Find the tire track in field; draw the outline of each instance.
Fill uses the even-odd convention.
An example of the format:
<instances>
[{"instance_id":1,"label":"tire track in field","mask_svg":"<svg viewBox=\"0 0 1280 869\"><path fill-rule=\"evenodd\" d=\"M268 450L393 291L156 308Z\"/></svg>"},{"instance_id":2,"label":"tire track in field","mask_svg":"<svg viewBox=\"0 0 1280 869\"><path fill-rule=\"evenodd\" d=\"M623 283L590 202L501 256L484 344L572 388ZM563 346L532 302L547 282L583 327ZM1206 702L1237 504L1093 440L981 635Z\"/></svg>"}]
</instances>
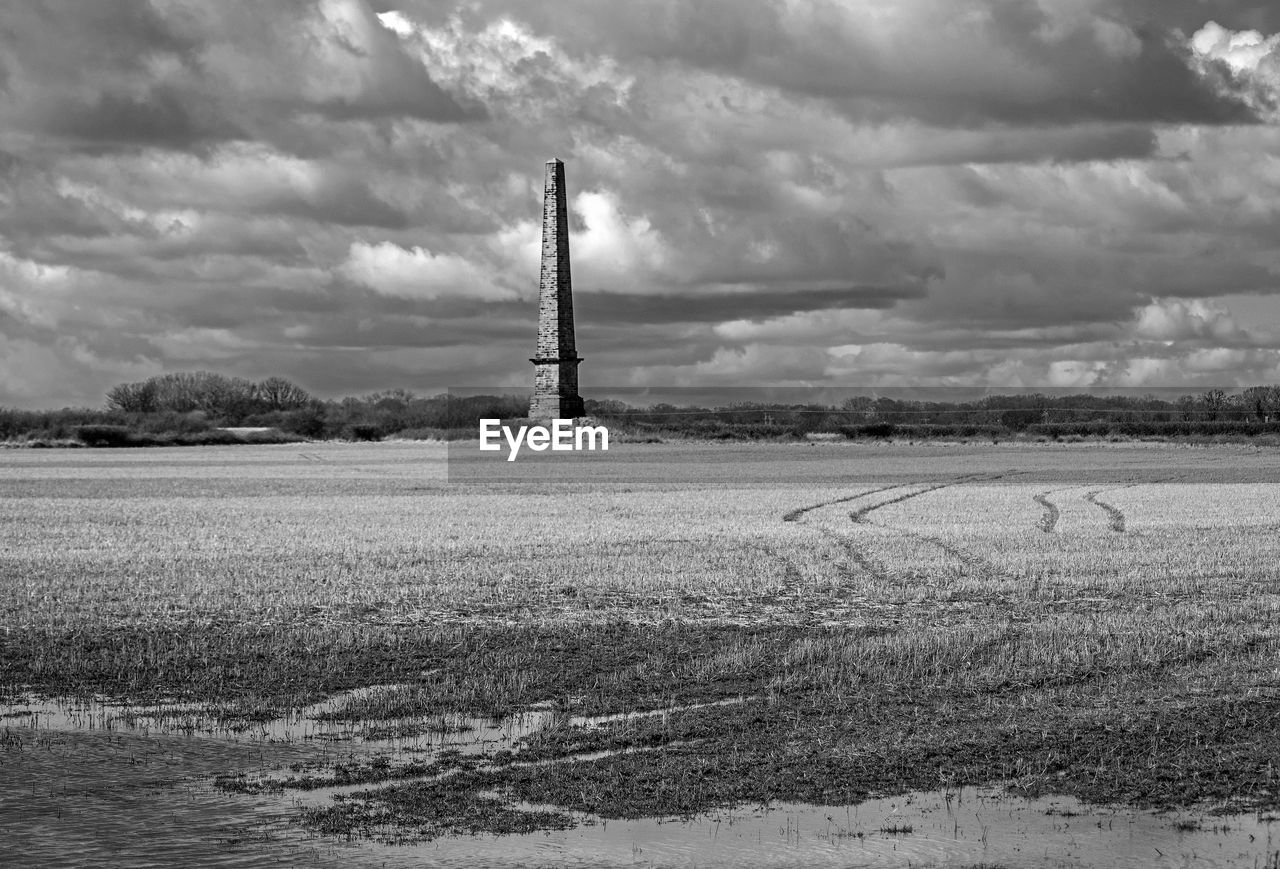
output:
<instances>
[{"instance_id":1,"label":"tire track in field","mask_svg":"<svg viewBox=\"0 0 1280 869\"><path fill-rule=\"evenodd\" d=\"M1048 495L1052 494L1058 490L1052 490L1033 495L1033 499L1042 506L1044 512L1038 524L1041 530L1046 533L1054 533L1060 514L1059 508L1048 499Z\"/></svg>"},{"instance_id":2,"label":"tire track in field","mask_svg":"<svg viewBox=\"0 0 1280 869\"><path fill-rule=\"evenodd\" d=\"M930 484L907 484L885 487L789 512L783 517L784 521L794 521L807 512L826 506L851 502L881 492L902 488L913 489L881 502L856 509L849 514L851 521L858 525L872 525L895 535L919 541L934 546L978 574L997 575L1002 573L989 562L937 536L922 534L902 528L873 522L866 517L878 509L942 489L968 482L997 480L1013 472L992 474L968 474ZM824 530L830 536L835 537L849 560L879 582L891 581L889 572L870 557L865 551L846 536L829 530Z\"/></svg>"},{"instance_id":3,"label":"tire track in field","mask_svg":"<svg viewBox=\"0 0 1280 869\"><path fill-rule=\"evenodd\" d=\"M818 526L819 530L833 540L841 549L847 559L879 583L886 583L890 579L888 571L881 565L863 552L846 536L829 529ZM836 565L837 569L849 579L855 578L848 570L840 565Z\"/></svg>"},{"instance_id":4,"label":"tire track in field","mask_svg":"<svg viewBox=\"0 0 1280 869\"><path fill-rule=\"evenodd\" d=\"M989 561L936 535L924 534L903 528L872 522L865 517L877 509L934 491L968 482L981 482L994 481L1018 472L1009 471L1001 473L965 475L900 496L850 514L851 520L856 524L871 524L897 535L929 544L939 549L977 574L991 577L1008 575Z\"/></svg>"},{"instance_id":5,"label":"tire track in field","mask_svg":"<svg viewBox=\"0 0 1280 869\"><path fill-rule=\"evenodd\" d=\"M794 522L807 513L825 507L854 501L864 497L893 489L903 488L914 484L895 484L884 486L856 494L812 505L794 509L783 515L782 522Z\"/></svg>"},{"instance_id":6,"label":"tire track in field","mask_svg":"<svg viewBox=\"0 0 1280 869\"><path fill-rule=\"evenodd\" d=\"M901 529L891 529L898 533L931 544L956 559L976 573L988 576L1002 575L1003 573L990 562L940 538L932 535L925 535Z\"/></svg>"},{"instance_id":7,"label":"tire track in field","mask_svg":"<svg viewBox=\"0 0 1280 869\"><path fill-rule=\"evenodd\" d=\"M1141 483L1135 482L1104 489L1096 489L1088 492L1080 498L1105 512L1110 530L1116 533L1126 533L1128 518L1121 509L1108 502L1101 500L1098 496L1104 493L1118 491L1140 485L1155 486L1184 479L1180 476L1164 477ZM1061 512L1048 496L1066 490L1056 489L1032 496L1034 500L1044 508L1045 512L1039 523L1039 527L1047 533L1054 533Z\"/></svg>"},{"instance_id":8,"label":"tire track in field","mask_svg":"<svg viewBox=\"0 0 1280 869\"><path fill-rule=\"evenodd\" d=\"M816 528L822 533L835 541L847 559L877 582L884 583L889 581L890 577L886 569L864 552L846 536L819 525ZM791 510L783 515L782 521L792 523L797 522L808 513L822 508L851 502L880 493L897 489L918 487L919 483L903 483L883 486L843 497ZM788 565L788 573L795 568L794 562L777 552L771 552L773 556L783 560ZM849 570L840 564L835 568L847 578L854 578Z\"/></svg>"},{"instance_id":9,"label":"tire track in field","mask_svg":"<svg viewBox=\"0 0 1280 869\"><path fill-rule=\"evenodd\" d=\"M903 494L876 504L854 510L849 514L852 521L856 524L868 522L865 517L876 510L945 488L967 482L982 480L993 480L1001 478L1004 474L989 475L969 474L928 486L920 490Z\"/></svg>"},{"instance_id":10,"label":"tire track in field","mask_svg":"<svg viewBox=\"0 0 1280 869\"><path fill-rule=\"evenodd\" d=\"M1124 533L1126 529L1126 519L1124 514L1120 509L1109 503L1100 500L1096 497L1104 490L1095 490L1089 492L1084 496L1085 500L1100 508L1107 514L1110 529L1116 533ZM1129 488L1127 486L1118 488ZM1106 491L1117 491L1115 490L1105 490Z\"/></svg>"},{"instance_id":11,"label":"tire track in field","mask_svg":"<svg viewBox=\"0 0 1280 869\"><path fill-rule=\"evenodd\" d=\"M746 546L782 563L785 580L789 583L798 585L804 582L804 572L795 560L770 546L752 541L747 541Z\"/></svg>"}]
</instances>

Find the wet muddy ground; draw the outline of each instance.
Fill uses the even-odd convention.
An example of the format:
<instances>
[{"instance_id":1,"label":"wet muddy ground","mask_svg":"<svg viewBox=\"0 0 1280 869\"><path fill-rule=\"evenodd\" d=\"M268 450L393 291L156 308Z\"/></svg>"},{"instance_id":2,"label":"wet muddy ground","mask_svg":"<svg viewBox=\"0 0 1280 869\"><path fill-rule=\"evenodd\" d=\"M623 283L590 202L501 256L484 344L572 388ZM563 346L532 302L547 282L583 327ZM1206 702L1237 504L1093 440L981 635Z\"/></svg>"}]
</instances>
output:
<instances>
[{"instance_id":1,"label":"wet muddy ground","mask_svg":"<svg viewBox=\"0 0 1280 869\"><path fill-rule=\"evenodd\" d=\"M669 725L671 719L749 706L756 698L595 717L565 717L552 708L536 708L502 719L449 715L399 721L392 737L366 725L332 720L334 713L395 686L346 693L276 720L234 725L211 709L167 702L146 706L15 698L0 709L0 831L10 846L42 866L88 866L108 853L122 864L256 866L267 862L322 866L640 865L759 866L1275 866L1280 857L1280 818L1263 812L1157 811L1091 804L1067 796L1024 797L1008 781L983 787L949 786L841 803L771 802L630 819L521 800L502 772L532 773L545 780L562 774L564 766L623 758L644 750L633 746L549 759L533 747L559 738ZM406 800L409 816L379 816L366 810L394 805ZM328 829L331 819L359 820L342 829ZM421 811L432 795L439 799L429 813Z\"/></svg>"}]
</instances>

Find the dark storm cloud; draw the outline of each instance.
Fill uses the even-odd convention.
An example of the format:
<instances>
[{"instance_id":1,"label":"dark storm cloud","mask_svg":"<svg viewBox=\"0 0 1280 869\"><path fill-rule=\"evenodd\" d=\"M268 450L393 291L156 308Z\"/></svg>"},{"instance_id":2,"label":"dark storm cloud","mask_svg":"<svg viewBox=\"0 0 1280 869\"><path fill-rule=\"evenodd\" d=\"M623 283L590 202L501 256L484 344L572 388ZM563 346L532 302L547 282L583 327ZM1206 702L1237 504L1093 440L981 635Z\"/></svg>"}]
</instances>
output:
<instances>
[{"instance_id":1,"label":"dark storm cloud","mask_svg":"<svg viewBox=\"0 0 1280 869\"><path fill-rule=\"evenodd\" d=\"M156 86L137 96L114 93L98 93L84 103L59 103L42 112L41 131L77 141L91 149L130 146L171 148L183 150L212 146L218 142L246 137L245 131L220 113L219 108L196 95L184 94L174 87Z\"/></svg>"},{"instance_id":2,"label":"dark storm cloud","mask_svg":"<svg viewBox=\"0 0 1280 869\"><path fill-rule=\"evenodd\" d=\"M1126 123L1117 125L1089 123L1064 126L1026 128L1012 125L999 125L973 131L958 131L947 137L933 142L923 140L915 144L916 153L900 155L895 161L896 166L974 165L1011 163L1107 161L1151 156L1156 144L1155 131L1148 125Z\"/></svg>"},{"instance_id":3,"label":"dark storm cloud","mask_svg":"<svg viewBox=\"0 0 1280 869\"><path fill-rule=\"evenodd\" d=\"M637 295L578 292L575 297L575 310L584 324L621 327L660 324L710 324L730 316L743 319L760 319L802 312L844 309L888 309L904 299L919 299L929 292L924 284L890 287L853 286L809 288L757 287L736 293ZM486 316L497 322L515 323L528 334L528 323L536 318L536 300L478 303L464 298L430 303L398 302L399 309L424 314L430 312L447 319Z\"/></svg>"},{"instance_id":4,"label":"dark storm cloud","mask_svg":"<svg viewBox=\"0 0 1280 869\"><path fill-rule=\"evenodd\" d=\"M1120 2L1090 5L916 0L860 14L856 5L822 2L790 7L764 0L641 0L620 5L577 0L551 5L493 1L479 8L501 10L581 51L607 50L611 54L711 70L803 96L828 100L854 117L885 120L904 115L943 125L978 126L992 122L1044 124L1099 120L1224 123L1254 120L1247 104L1217 91L1188 68L1185 48L1170 39L1168 29L1132 16Z\"/></svg>"},{"instance_id":5,"label":"dark storm cloud","mask_svg":"<svg viewBox=\"0 0 1280 869\"><path fill-rule=\"evenodd\" d=\"M405 212L378 197L370 191L367 185L354 178L349 178L339 183L326 185L318 196L309 201L295 196L288 196L267 200L259 209L262 213L290 215L325 222L354 226L367 226L391 229L403 229L409 225L409 217Z\"/></svg>"},{"instance_id":6,"label":"dark storm cloud","mask_svg":"<svg viewBox=\"0 0 1280 869\"><path fill-rule=\"evenodd\" d=\"M0 210L0 236L10 248L28 256L33 245L51 236L72 236L89 237L110 235L120 228L120 221L112 215L102 213L83 202L58 193L52 176L34 167L21 166L19 158L5 155L8 159L8 168L0 172L0 193L6 206Z\"/></svg>"},{"instance_id":7,"label":"dark storm cloud","mask_svg":"<svg viewBox=\"0 0 1280 869\"><path fill-rule=\"evenodd\" d=\"M1190 34L1212 19L1233 30L1258 30L1264 33L1280 32L1280 5L1254 0L1126 0L1115 4L1116 9L1130 20L1149 28L1175 29Z\"/></svg>"},{"instance_id":8,"label":"dark storm cloud","mask_svg":"<svg viewBox=\"0 0 1280 869\"><path fill-rule=\"evenodd\" d=\"M903 299L920 298L928 293L925 285L895 287L841 287L806 289L759 288L753 291L730 295L700 296L675 295L643 296L605 294L579 295L575 308L582 311L584 319L611 324L710 323L730 316L743 319L758 319L808 311L851 308L874 309L890 308Z\"/></svg>"},{"instance_id":9,"label":"dark storm cloud","mask_svg":"<svg viewBox=\"0 0 1280 869\"><path fill-rule=\"evenodd\" d=\"M35 0L7 10L0 38L10 76L8 105L0 105L0 116L10 128L57 136L81 148L154 147L200 151L232 139L268 139L286 133L289 119L308 113L332 120L370 120L409 117L437 121L455 121L484 114L479 105L462 106L431 79L420 59L409 56L363 5L241 2L152 4L118 0L82 3Z\"/></svg>"}]
</instances>

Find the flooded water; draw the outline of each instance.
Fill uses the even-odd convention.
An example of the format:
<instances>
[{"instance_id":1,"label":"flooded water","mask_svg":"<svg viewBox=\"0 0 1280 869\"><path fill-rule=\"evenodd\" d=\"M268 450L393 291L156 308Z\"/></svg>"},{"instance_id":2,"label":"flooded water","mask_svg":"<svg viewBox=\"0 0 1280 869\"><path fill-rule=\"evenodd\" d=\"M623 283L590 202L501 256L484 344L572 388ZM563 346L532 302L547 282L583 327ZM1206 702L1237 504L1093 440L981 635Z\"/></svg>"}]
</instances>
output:
<instances>
[{"instance_id":1,"label":"flooded water","mask_svg":"<svg viewBox=\"0 0 1280 869\"><path fill-rule=\"evenodd\" d=\"M546 726L552 718L551 710L535 708L507 718L497 719L452 714L383 720L351 721L333 718L352 704L376 695L400 690L402 686L372 686L343 693L272 720L247 723L226 716L226 710L171 701L138 705L117 703L103 698L79 699L24 698L21 702L0 704L0 725L28 727L46 731L131 733L136 735L175 734L206 737L235 744L291 747L305 753L379 754L399 761L450 749L473 755L512 747L520 738Z\"/></svg>"},{"instance_id":2,"label":"flooded water","mask_svg":"<svg viewBox=\"0 0 1280 869\"><path fill-rule=\"evenodd\" d=\"M4 844L0 865L52 867L123 866L258 866L278 860L287 865L325 865L326 854L335 857L329 865L340 866L350 862L337 855L333 842L306 842L289 820L291 813L280 806L218 793L210 784L214 774L294 761L298 755L286 747L249 746L196 737L123 733L46 730L0 724L0 839Z\"/></svg>"},{"instance_id":3,"label":"flooded water","mask_svg":"<svg viewBox=\"0 0 1280 869\"><path fill-rule=\"evenodd\" d=\"M477 754L518 747L520 738L556 721L550 709L537 709L499 721L452 715L397 723L414 735L382 737L374 726L325 719L348 704L393 685L335 697L282 719L232 730L212 711L170 703L138 709L99 701L70 703L33 699L0 707L0 862L20 854L19 866L82 867L107 864L138 866L489 866L951 866L958 865L1144 867L1252 866L1280 869L1280 821L1249 815L1162 814L1084 805L1071 798L1019 799L996 787L920 793L837 807L781 804L717 811L693 818L610 821L578 814L574 829L525 835L448 837L411 846L312 837L294 821L299 806L323 805L334 792L367 789L370 785L258 795L224 793L213 786L214 776L241 773L261 778L282 777L292 767L322 768L349 757L428 758L446 748ZM596 727L627 719L627 715L568 719L571 726ZM662 714L646 709L629 715Z\"/></svg>"},{"instance_id":4,"label":"flooded water","mask_svg":"<svg viewBox=\"0 0 1280 869\"><path fill-rule=\"evenodd\" d=\"M1256 816L1198 817L1199 830L1179 830L1177 823L1198 823L1190 817L1088 807L1071 798L1027 800L1010 797L999 788L965 788L948 792L920 793L841 807L783 804L762 808L714 812L687 820L602 821L579 815L580 825L570 830L519 836L452 838L410 847L375 846L388 865L449 867L511 864L567 866L832 867L906 867L987 865L1053 867L1272 867L1280 844L1280 822L1260 820Z\"/></svg>"}]
</instances>

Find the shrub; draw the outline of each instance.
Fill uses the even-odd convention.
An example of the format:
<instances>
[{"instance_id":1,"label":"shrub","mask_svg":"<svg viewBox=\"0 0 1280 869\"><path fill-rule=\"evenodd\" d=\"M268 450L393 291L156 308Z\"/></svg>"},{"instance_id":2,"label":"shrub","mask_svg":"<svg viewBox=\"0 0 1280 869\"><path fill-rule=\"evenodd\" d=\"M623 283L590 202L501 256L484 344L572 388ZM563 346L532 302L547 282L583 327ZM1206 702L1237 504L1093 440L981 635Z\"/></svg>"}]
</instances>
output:
<instances>
[{"instance_id":1,"label":"shrub","mask_svg":"<svg viewBox=\"0 0 1280 869\"><path fill-rule=\"evenodd\" d=\"M306 440L301 436L276 429L271 429L266 431L256 432L243 432L235 433L240 440L248 444L257 444L261 445L299 443Z\"/></svg>"},{"instance_id":2,"label":"shrub","mask_svg":"<svg viewBox=\"0 0 1280 869\"><path fill-rule=\"evenodd\" d=\"M133 433L128 427L115 425L82 425L75 429L75 437L87 446L96 447L123 447L133 445L135 439Z\"/></svg>"},{"instance_id":3,"label":"shrub","mask_svg":"<svg viewBox=\"0 0 1280 869\"><path fill-rule=\"evenodd\" d=\"M894 423L879 422L866 424L841 427L840 432L846 437L851 439L868 438L879 438L886 439L891 437L897 432L897 427Z\"/></svg>"},{"instance_id":4,"label":"shrub","mask_svg":"<svg viewBox=\"0 0 1280 869\"><path fill-rule=\"evenodd\" d=\"M444 428L422 427L402 430L394 433L394 438L409 440L432 440L455 441L475 439L478 433L478 428Z\"/></svg>"},{"instance_id":5,"label":"shrub","mask_svg":"<svg viewBox=\"0 0 1280 869\"><path fill-rule=\"evenodd\" d=\"M269 427L306 438L320 438L324 436L326 424L324 406L314 402L303 407L291 410L277 410L249 416L244 421L244 426L257 427Z\"/></svg>"},{"instance_id":6,"label":"shrub","mask_svg":"<svg viewBox=\"0 0 1280 869\"><path fill-rule=\"evenodd\" d=\"M383 434L380 427L372 424L362 423L355 423L344 428L343 433L343 438L347 440L367 442L378 441L382 439Z\"/></svg>"},{"instance_id":7,"label":"shrub","mask_svg":"<svg viewBox=\"0 0 1280 869\"><path fill-rule=\"evenodd\" d=\"M156 436L153 445L194 446L227 445L237 445L247 443L235 433L215 429L200 432L163 434Z\"/></svg>"},{"instance_id":8,"label":"shrub","mask_svg":"<svg viewBox=\"0 0 1280 869\"><path fill-rule=\"evenodd\" d=\"M136 430L150 434L194 434L208 431L213 427L206 414L201 411L195 411L180 413L169 411L142 416L133 424Z\"/></svg>"}]
</instances>

